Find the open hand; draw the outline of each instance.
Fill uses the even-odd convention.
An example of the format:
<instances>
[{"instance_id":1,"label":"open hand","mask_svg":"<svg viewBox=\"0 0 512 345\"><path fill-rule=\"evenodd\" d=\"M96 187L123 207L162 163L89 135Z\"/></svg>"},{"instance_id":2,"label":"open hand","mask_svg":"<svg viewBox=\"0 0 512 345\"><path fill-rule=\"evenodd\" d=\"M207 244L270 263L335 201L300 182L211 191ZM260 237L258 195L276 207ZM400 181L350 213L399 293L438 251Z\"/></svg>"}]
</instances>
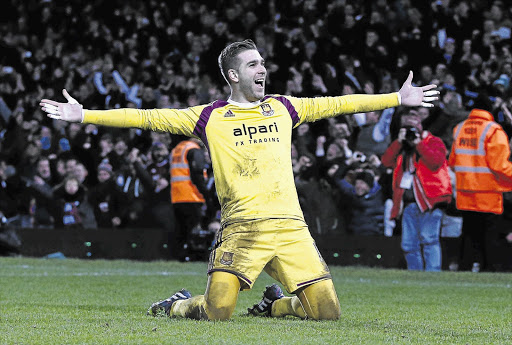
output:
<instances>
[{"instance_id":1,"label":"open hand","mask_svg":"<svg viewBox=\"0 0 512 345\"><path fill-rule=\"evenodd\" d=\"M414 107L418 106L427 107L433 107L434 105L432 102L438 99L439 91L433 89L437 88L437 85L432 84L420 87L416 87L411 85L413 74L411 70L408 77L404 83L399 91L401 98L401 105Z\"/></svg>"},{"instance_id":2,"label":"open hand","mask_svg":"<svg viewBox=\"0 0 512 345\"><path fill-rule=\"evenodd\" d=\"M66 103L57 102L52 100L44 99L41 100L40 105L42 110L47 113L47 116L51 118L56 119L62 120L70 122L81 122L83 118L82 115L83 110L83 106L79 104L77 100L70 96L68 92L64 88L62 92L68 102Z\"/></svg>"}]
</instances>

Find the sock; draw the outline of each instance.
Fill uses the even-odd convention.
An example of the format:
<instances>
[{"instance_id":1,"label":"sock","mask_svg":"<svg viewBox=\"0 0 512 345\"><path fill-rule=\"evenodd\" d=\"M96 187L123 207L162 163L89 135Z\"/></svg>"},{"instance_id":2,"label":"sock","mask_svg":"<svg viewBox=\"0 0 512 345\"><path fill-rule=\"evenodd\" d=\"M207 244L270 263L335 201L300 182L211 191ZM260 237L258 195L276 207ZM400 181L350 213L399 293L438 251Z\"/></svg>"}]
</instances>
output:
<instances>
[{"instance_id":1,"label":"sock","mask_svg":"<svg viewBox=\"0 0 512 345\"><path fill-rule=\"evenodd\" d=\"M271 310L271 317L280 317L284 316L289 315L295 316L301 318L306 318L306 315L300 301L298 297L294 296L295 297L284 297L273 302Z\"/></svg>"},{"instance_id":2,"label":"sock","mask_svg":"<svg viewBox=\"0 0 512 345\"><path fill-rule=\"evenodd\" d=\"M170 317L175 316L189 318L199 320L207 320L208 318L204 309L204 295L199 295L185 300L179 300L173 303L170 312Z\"/></svg>"}]
</instances>

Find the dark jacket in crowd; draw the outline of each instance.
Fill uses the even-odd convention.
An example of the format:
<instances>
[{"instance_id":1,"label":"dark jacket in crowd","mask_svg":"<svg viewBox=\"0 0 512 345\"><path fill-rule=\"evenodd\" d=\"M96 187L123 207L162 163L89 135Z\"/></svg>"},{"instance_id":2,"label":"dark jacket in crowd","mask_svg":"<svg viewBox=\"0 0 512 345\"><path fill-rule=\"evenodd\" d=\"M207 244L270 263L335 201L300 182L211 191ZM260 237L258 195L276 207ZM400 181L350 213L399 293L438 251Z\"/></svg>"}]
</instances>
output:
<instances>
[{"instance_id":1,"label":"dark jacket in crowd","mask_svg":"<svg viewBox=\"0 0 512 345\"><path fill-rule=\"evenodd\" d=\"M355 195L354 187L347 181L343 179L336 182L345 198L346 204L349 210L348 230L351 234L365 236L379 236L384 234L384 201L383 190L379 183L375 182L370 191L366 194L362 196Z\"/></svg>"}]
</instances>

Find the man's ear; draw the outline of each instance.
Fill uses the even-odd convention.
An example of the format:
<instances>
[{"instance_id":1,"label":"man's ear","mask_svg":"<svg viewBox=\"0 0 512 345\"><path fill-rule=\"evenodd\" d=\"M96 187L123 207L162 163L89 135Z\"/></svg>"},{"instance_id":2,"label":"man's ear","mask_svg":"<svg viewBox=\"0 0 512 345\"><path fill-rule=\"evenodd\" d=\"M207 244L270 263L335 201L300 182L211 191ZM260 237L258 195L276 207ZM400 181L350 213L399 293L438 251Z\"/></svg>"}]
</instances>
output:
<instances>
[{"instance_id":1,"label":"man's ear","mask_svg":"<svg viewBox=\"0 0 512 345\"><path fill-rule=\"evenodd\" d=\"M238 73L233 69L229 69L228 72L228 77L231 81L236 82L240 81L239 80L238 77Z\"/></svg>"}]
</instances>

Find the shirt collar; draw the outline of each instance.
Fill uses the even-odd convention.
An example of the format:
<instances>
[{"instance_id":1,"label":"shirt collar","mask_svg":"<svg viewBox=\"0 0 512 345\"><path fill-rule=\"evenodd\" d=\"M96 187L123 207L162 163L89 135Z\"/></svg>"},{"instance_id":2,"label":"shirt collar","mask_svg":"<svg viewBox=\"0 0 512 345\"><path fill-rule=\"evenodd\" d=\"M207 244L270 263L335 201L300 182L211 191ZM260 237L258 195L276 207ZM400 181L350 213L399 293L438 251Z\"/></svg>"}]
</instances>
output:
<instances>
[{"instance_id":1,"label":"shirt collar","mask_svg":"<svg viewBox=\"0 0 512 345\"><path fill-rule=\"evenodd\" d=\"M242 108L251 108L255 106L257 106L261 104L261 100L260 100L253 102L243 102L245 103L235 101L230 98L226 101L229 103L233 105L235 105Z\"/></svg>"}]
</instances>

